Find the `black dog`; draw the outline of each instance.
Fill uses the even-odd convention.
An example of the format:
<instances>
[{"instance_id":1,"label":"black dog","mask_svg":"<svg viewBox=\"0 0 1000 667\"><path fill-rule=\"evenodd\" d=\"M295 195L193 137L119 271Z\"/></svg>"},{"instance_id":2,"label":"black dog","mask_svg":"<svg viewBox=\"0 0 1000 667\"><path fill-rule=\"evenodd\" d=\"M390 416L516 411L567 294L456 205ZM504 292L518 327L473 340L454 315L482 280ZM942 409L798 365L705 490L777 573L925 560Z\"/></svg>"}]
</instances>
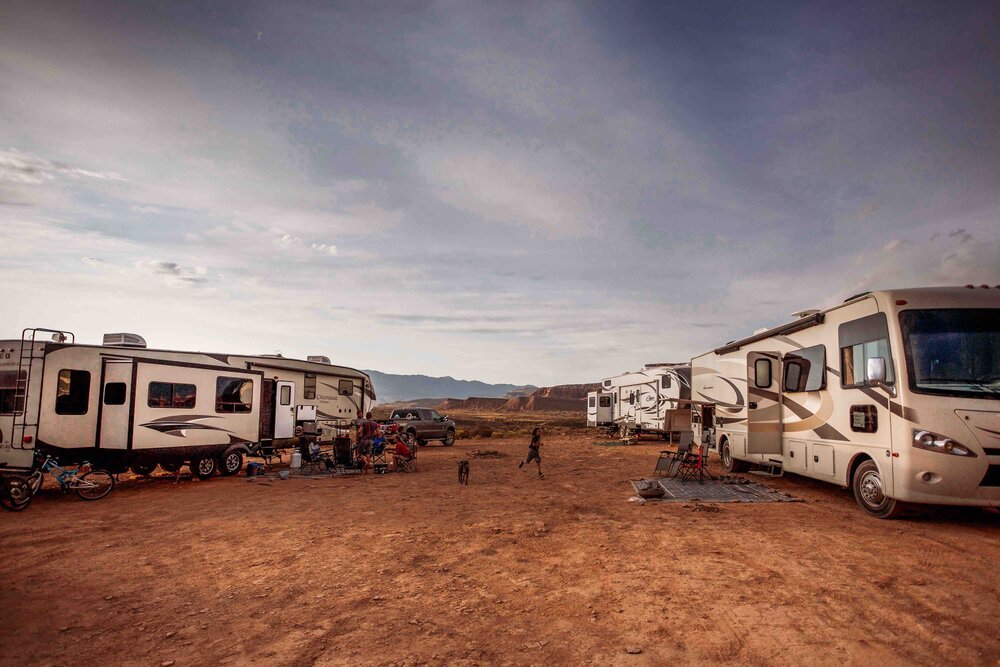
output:
<instances>
[{"instance_id":1,"label":"black dog","mask_svg":"<svg viewBox=\"0 0 1000 667\"><path fill-rule=\"evenodd\" d=\"M468 485L470 466L468 460L460 460L458 463L458 479L460 484Z\"/></svg>"}]
</instances>

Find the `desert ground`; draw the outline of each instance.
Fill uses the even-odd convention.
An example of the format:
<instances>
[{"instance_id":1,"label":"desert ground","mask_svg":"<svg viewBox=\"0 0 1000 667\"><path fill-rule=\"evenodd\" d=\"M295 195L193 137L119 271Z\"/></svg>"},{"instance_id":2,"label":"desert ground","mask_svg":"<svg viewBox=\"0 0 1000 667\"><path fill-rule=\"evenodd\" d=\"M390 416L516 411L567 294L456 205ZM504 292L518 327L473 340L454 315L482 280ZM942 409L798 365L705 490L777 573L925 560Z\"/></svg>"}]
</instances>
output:
<instances>
[{"instance_id":1,"label":"desert ground","mask_svg":"<svg viewBox=\"0 0 1000 667\"><path fill-rule=\"evenodd\" d=\"M267 665L388 664L553 664L648 665L673 663L986 665L1000 663L1000 568L1000 515L982 510L937 509L900 522L864 517L846 490L792 476L768 482L805 502L717 505L718 512L701 511L697 504L633 503L628 479L648 475L663 444L652 440L628 447L597 447L585 430L549 436L542 449L545 479L517 466L527 443L522 435L461 439L452 449L433 445L420 450L417 473L340 478L184 480L176 486L171 476L124 480L111 496L93 503L44 491L25 512L0 514L1 663L6 664ZM471 459L470 485L457 485L456 461ZM474 458L472 451L498 450L503 458Z\"/></svg>"}]
</instances>

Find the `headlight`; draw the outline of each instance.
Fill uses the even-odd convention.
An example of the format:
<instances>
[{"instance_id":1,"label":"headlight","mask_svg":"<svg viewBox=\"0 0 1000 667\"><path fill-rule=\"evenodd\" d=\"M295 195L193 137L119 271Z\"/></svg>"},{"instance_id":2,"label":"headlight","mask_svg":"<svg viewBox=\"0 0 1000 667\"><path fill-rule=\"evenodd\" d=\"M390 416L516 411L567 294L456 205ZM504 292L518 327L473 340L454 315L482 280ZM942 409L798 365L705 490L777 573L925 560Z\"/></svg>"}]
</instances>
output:
<instances>
[{"instance_id":1,"label":"headlight","mask_svg":"<svg viewBox=\"0 0 1000 667\"><path fill-rule=\"evenodd\" d=\"M913 429L913 446L920 449L965 457L978 457L975 453L965 446L950 438L931 432L924 430Z\"/></svg>"}]
</instances>

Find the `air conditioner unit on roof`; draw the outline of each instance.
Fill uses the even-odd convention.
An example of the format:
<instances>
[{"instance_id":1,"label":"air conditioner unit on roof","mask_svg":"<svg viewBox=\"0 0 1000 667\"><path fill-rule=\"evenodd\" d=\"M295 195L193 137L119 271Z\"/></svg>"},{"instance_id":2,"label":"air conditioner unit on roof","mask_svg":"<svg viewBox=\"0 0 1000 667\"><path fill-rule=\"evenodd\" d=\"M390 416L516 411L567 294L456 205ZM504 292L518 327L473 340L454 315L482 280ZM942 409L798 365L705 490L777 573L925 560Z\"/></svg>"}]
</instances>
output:
<instances>
[{"instance_id":1,"label":"air conditioner unit on roof","mask_svg":"<svg viewBox=\"0 0 1000 667\"><path fill-rule=\"evenodd\" d=\"M142 348L146 348L147 344L144 338L136 334L123 332L121 333L106 333L103 337L103 346Z\"/></svg>"},{"instance_id":2,"label":"air conditioner unit on roof","mask_svg":"<svg viewBox=\"0 0 1000 667\"><path fill-rule=\"evenodd\" d=\"M311 355L307 357L307 361L310 362L326 364L327 365L331 365L332 363L329 357L321 355Z\"/></svg>"}]
</instances>

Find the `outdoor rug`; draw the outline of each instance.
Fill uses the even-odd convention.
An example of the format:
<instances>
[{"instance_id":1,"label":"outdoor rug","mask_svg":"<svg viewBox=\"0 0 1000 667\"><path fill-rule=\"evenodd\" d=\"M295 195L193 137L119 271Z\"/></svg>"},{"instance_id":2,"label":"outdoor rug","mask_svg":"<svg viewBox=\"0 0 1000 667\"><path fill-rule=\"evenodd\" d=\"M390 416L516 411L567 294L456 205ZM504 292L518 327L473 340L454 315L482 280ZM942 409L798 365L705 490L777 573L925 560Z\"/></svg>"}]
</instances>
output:
<instances>
[{"instance_id":1,"label":"outdoor rug","mask_svg":"<svg viewBox=\"0 0 1000 667\"><path fill-rule=\"evenodd\" d=\"M754 482L739 484L730 484L715 480L707 480L702 484L692 481L683 482L676 479L657 479L653 480L630 480L636 492L636 499L652 502L691 502L695 501L715 503L746 502L803 502L789 495ZM638 492L640 485L654 480L665 490L665 496L658 498L639 499Z\"/></svg>"}]
</instances>

